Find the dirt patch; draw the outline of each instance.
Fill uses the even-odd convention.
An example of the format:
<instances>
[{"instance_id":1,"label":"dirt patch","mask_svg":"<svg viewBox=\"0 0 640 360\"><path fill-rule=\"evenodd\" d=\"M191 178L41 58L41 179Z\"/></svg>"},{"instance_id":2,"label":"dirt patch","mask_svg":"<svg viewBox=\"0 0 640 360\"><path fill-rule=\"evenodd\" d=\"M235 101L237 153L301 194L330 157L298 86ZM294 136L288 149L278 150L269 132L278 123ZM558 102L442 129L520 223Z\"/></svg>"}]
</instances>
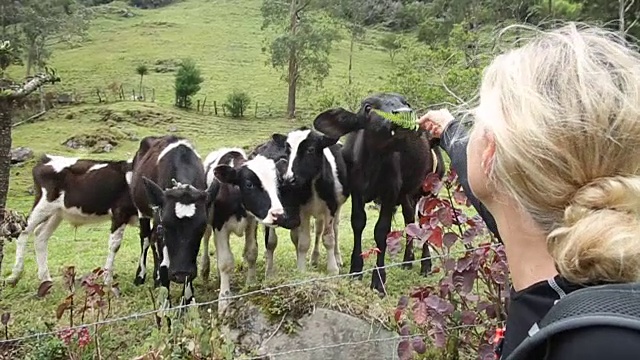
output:
<instances>
[{"instance_id":1,"label":"dirt patch","mask_svg":"<svg viewBox=\"0 0 640 360\"><path fill-rule=\"evenodd\" d=\"M175 119L175 116L160 111L147 109L141 110L121 110L123 111L108 109L101 109L95 110L93 109L89 111L96 112L99 116L99 121L104 122L107 124L112 124L126 122L141 126L155 126L174 123Z\"/></svg>"},{"instance_id":2,"label":"dirt patch","mask_svg":"<svg viewBox=\"0 0 640 360\"><path fill-rule=\"evenodd\" d=\"M62 144L73 149L87 149L93 153L101 153L110 152L123 141L133 141L137 140L135 134L113 127L102 127L90 132L77 134L65 140Z\"/></svg>"}]
</instances>

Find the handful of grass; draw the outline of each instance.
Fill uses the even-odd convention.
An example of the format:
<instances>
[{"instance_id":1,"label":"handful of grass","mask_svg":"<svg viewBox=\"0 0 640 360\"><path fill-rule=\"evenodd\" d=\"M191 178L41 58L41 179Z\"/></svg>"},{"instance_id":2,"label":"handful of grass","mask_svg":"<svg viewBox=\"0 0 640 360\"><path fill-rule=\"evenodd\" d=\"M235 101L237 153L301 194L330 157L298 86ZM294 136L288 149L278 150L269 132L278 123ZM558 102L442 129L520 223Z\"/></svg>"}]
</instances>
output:
<instances>
[{"instance_id":1,"label":"handful of grass","mask_svg":"<svg viewBox=\"0 0 640 360\"><path fill-rule=\"evenodd\" d=\"M389 121L394 124L402 128L409 130L418 131L419 127L416 121L418 120L417 114L413 111L409 112L405 111L397 113L396 114L382 111L377 109L372 109L375 113Z\"/></svg>"}]
</instances>

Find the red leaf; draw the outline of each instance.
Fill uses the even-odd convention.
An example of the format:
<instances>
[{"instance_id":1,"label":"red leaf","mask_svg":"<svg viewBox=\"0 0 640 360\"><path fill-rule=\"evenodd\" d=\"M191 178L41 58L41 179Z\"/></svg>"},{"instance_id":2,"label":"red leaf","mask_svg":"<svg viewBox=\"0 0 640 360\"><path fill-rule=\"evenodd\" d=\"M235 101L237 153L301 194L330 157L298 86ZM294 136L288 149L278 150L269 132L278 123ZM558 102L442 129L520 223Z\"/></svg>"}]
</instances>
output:
<instances>
[{"instance_id":1,"label":"red leaf","mask_svg":"<svg viewBox=\"0 0 640 360\"><path fill-rule=\"evenodd\" d=\"M447 248L451 248L455 243L458 239L458 237L455 233L451 232L448 232L443 235L443 243Z\"/></svg>"},{"instance_id":2,"label":"red leaf","mask_svg":"<svg viewBox=\"0 0 640 360\"><path fill-rule=\"evenodd\" d=\"M424 286L426 287L421 287L415 290L411 293L410 297L420 299L420 300L424 299L430 295L434 290L434 288L430 286Z\"/></svg>"},{"instance_id":3,"label":"red leaf","mask_svg":"<svg viewBox=\"0 0 640 360\"><path fill-rule=\"evenodd\" d=\"M472 325L474 324L477 317L477 315L473 312L466 310L461 312L461 318L462 324L467 325Z\"/></svg>"},{"instance_id":4,"label":"red leaf","mask_svg":"<svg viewBox=\"0 0 640 360\"><path fill-rule=\"evenodd\" d=\"M422 230L419 225L415 223L411 223L406 226L405 231L407 235L408 236L412 238L418 238L422 232L423 228Z\"/></svg>"},{"instance_id":5,"label":"red leaf","mask_svg":"<svg viewBox=\"0 0 640 360\"><path fill-rule=\"evenodd\" d=\"M420 215L426 215L431 214L434 209L440 204L441 200L438 198L430 197L432 198L422 197L420 202L418 203L417 207L419 210Z\"/></svg>"},{"instance_id":6,"label":"red leaf","mask_svg":"<svg viewBox=\"0 0 640 360\"><path fill-rule=\"evenodd\" d=\"M414 303L413 310L413 314L414 320L417 325L422 325L426 323L427 317L427 305L424 301L420 300L418 300Z\"/></svg>"},{"instance_id":7,"label":"red leaf","mask_svg":"<svg viewBox=\"0 0 640 360\"><path fill-rule=\"evenodd\" d=\"M398 356L400 360L409 360L413 359L414 355L412 347L410 341L405 339L399 342L397 350L398 352Z\"/></svg>"},{"instance_id":8,"label":"red leaf","mask_svg":"<svg viewBox=\"0 0 640 360\"><path fill-rule=\"evenodd\" d=\"M429 242L434 246L438 248L441 248L443 243L443 232L442 228L438 227L437 227L432 230L432 231L428 239Z\"/></svg>"},{"instance_id":9,"label":"red leaf","mask_svg":"<svg viewBox=\"0 0 640 360\"><path fill-rule=\"evenodd\" d=\"M446 344L446 336L443 330L441 329L435 328L437 329L430 329L429 334L433 337L435 346L439 348L444 348Z\"/></svg>"},{"instance_id":10,"label":"red leaf","mask_svg":"<svg viewBox=\"0 0 640 360\"><path fill-rule=\"evenodd\" d=\"M426 351L426 345L422 338L418 337L414 337L412 341L412 346L415 351L419 354L424 354Z\"/></svg>"},{"instance_id":11,"label":"red leaf","mask_svg":"<svg viewBox=\"0 0 640 360\"><path fill-rule=\"evenodd\" d=\"M402 316L403 312L403 310L398 308L394 311L394 318L396 322L399 322Z\"/></svg>"},{"instance_id":12,"label":"red leaf","mask_svg":"<svg viewBox=\"0 0 640 360\"><path fill-rule=\"evenodd\" d=\"M425 301L426 305L441 314L446 315L452 313L454 309L453 305L446 300L436 295L430 295Z\"/></svg>"},{"instance_id":13,"label":"red leaf","mask_svg":"<svg viewBox=\"0 0 640 360\"><path fill-rule=\"evenodd\" d=\"M452 210L448 207L443 207L438 210L437 215L440 222L446 227L450 227L453 223L453 215Z\"/></svg>"},{"instance_id":14,"label":"red leaf","mask_svg":"<svg viewBox=\"0 0 640 360\"><path fill-rule=\"evenodd\" d=\"M453 194L453 197L456 203L460 205L466 205L467 201L467 197L463 190L459 188L455 190Z\"/></svg>"},{"instance_id":15,"label":"red leaf","mask_svg":"<svg viewBox=\"0 0 640 360\"><path fill-rule=\"evenodd\" d=\"M400 328L399 333L402 336L408 336L410 332L410 326L406 324Z\"/></svg>"}]
</instances>

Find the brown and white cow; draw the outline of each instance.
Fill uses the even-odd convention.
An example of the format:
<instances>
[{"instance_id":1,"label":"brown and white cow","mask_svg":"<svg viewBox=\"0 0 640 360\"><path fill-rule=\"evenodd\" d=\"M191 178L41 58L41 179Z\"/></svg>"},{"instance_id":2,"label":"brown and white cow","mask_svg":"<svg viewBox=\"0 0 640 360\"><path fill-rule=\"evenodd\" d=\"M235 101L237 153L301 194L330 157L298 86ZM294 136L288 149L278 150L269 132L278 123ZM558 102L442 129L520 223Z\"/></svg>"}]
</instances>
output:
<instances>
[{"instance_id":1,"label":"brown and white cow","mask_svg":"<svg viewBox=\"0 0 640 360\"><path fill-rule=\"evenodd\" d=\"M207 223L207 208L219 189L217 183L207 190L204 168L200 156L189 141L183 138L171 135L158 137L149 136L142 139L133 160L133 172L131 180L131 192L134 203L139 212L141 231L141 250L140 265L136 274L135 284L142 284L145 279L147 249L151 246L154 254L154 270L155 284L159 284L169 289L170 281L183 284L182 300L189 304L193 298L193 288L192 281L197 277L197 257L200 245ZM148 234L152 234L149 220L153 218L154 227L150 242Z\"/></svg>"},{"instance_id":2,"label":"brown and white cow","mask_svg":"<svg viewBox=\"0 0 640 360\"><path fill-rule=\"evenodd\" d=\"M137 211L131 199L127 180L133 165L128 161L112 161L83 159L46 154L42 156L32 170L35 193L35 200L27 221L27 227L20 235L16 243L16 258L12 273L5 281L14 286L22 275L26 245L30 235L35 231L35 250L41 289L45 283L51 283L51 278L47 263L47 241L63 220L75 226L103 222L111 219L111 227L109 241L109 252L105 265L105 282L110 283L112 279L114 260L121 243L126 225L137 225Z\"/></svg>"}]
</instances>

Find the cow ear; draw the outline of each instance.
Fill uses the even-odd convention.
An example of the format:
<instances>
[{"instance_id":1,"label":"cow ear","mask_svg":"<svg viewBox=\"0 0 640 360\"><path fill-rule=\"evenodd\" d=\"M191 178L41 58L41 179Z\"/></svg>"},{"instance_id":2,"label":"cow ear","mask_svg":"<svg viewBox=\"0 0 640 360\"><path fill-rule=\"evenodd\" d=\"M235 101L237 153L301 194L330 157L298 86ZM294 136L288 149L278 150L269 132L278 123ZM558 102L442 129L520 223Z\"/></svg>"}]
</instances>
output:
<instances>
[{"instance_id":1,"label":"cow ear","mask_svg":"<svg viewBox=\"0 0 640 360\"><path fill-rule=\"evenodd\" d=\"M222 182L231 184L236 185L238 184L237 173L236 169L228 165L218 165L214 170L214 176Z\"/></svg>"},{"instance_id":2,"label":"cow ear","mask_svg":"<svg viewBox=\"0 0 640 360\"><path fill-rule=\"evenodd\" d=\"M276 170L278 174L283 174L286 172L288 164L288 161L285 159L281 159L277 161L275 165L276 166Z\"/></svg>"},{"instance_id":3,"label":"cow ear","mask_svg":"<svg viewBox=\"0 0 640 360\"><path fill-rule=\"evenodd\" d=\"M287 136L279 133L276 133L272 134L272 140L280 147L284 147L286 146Z\"/></svg>"},{"instance_id":4,"label":"cow ear","mask_svg":"<svg viewBox=\"0 0 640 360\"><path fill-rule=\"evenodd\" d=\"M206 191L206 195L207 203L208 204L212 203L215 199L216 198L220 188L220 183L217 179L213 179L212 183Z\"/></svg>"},{"instance_id":5,"label":"cow ear","mask_svg":"<svg viewBox=\"0 0 640 360\"><path fill-rule=\"evenodd\" d=\"M337 143L338 139L338 138L331 137L325 136L324 135L320 138L319 145L321 149L323 149L333 145Z\"/></svg>"},{"instance_id":6,"label":"cow ear","mask_svg":"<svg viewBox=\"0 0 640 360\"><path fill-rule=\"evenodd\" d=\"M164 191L153 181L148 178L143 176L142 178L145 189L146 194L149 202L153 207L162 207L164 200Z\"/></svg>"},{"instance_id":7,"label":"cow ear","mask_svg":"<svg viewBox=\"0 0 640 360\"><path fill-rule=\"evenodd\" d=\"M324 134L332 138L336 138L337 139L346 134L364 128L364 124L360 121L358 119L357 115L343 108L340 107L327 110L318 115L315 119L313 123L314 128Z\"/></svg>"}]
</instances>

